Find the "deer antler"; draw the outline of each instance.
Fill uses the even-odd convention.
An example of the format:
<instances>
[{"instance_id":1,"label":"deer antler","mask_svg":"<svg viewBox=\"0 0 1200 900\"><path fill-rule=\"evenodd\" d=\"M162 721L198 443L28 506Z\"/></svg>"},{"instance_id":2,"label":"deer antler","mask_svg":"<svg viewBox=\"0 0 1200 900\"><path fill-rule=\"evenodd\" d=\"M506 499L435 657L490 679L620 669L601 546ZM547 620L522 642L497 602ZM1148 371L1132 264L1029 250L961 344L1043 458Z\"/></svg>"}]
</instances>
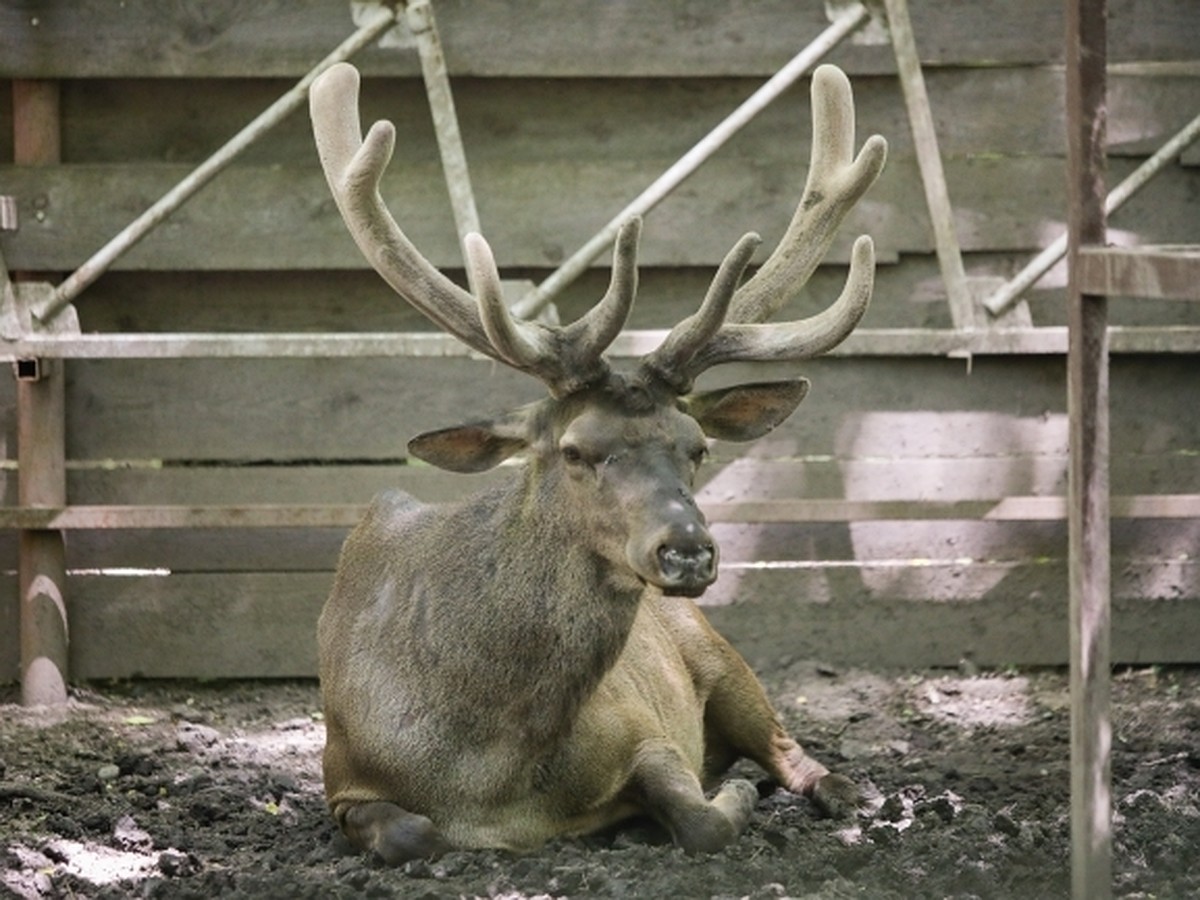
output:
<instances>
[{"instance_id":1,"label":"deer antler","mask_svg":"<svg viewBox=\"0 0 1200 900\"><path fill-rule=\"evenodd\" d=\"M641 220L627 222L617 237L611 286L599 303L577 322L565 327L550 327L514 319L502 301L499 278L490 248L478 233L465 236L464 245L474 296L443 275L409 241L382 200L378 186L394 149L395 129L391 121L377 121L362 138L358 101L360 78L354 66L343 63L332 66L315 81L310 90L310 109L320 161L341 215L360 250L387 283L427 318L477 351L540 378L555 396L562 396L605 377L610 369L602 354L624 325L636 291L636 252Z\"/></svg>"},{"instance_id":2,"label":"deer antler","mask_svg":"<svg viewBox=\"0 0 1200 900\"><path fill-rule=\"evenodd\" d=\"M703 331L698 326L709 304L707 299L700 312L675 326L661 346L643 359L640 374L664 382L681 394L689 391L696 376L713 365L733 361L806 359L824 353L848 337L865 312L874 286L874 243L865 235L854 243L846 285L839 299L829 308L806 319L780 324L762 324L801 290L828 249L843 219L882 172L888 144L879 134L869 138L855 158L854 100L848 78L833 65L824 65L815 70L812 81L813 139L810 167L802 199L780 243L758 272L727 299L727 310L715 328L711 321L712 308ZM726 281L735 267L735 280L743 270L744 237L726 258L713 284Z\"/></svg>"}]
</instances>

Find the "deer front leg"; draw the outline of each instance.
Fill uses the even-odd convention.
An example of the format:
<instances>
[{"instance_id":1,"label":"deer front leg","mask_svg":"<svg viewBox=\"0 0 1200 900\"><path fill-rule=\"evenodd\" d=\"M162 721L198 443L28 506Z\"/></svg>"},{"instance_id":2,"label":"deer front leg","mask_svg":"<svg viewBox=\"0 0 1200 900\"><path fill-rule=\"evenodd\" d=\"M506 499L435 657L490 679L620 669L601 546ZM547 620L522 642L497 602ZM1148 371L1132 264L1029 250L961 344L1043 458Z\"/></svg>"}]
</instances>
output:
<instances>
[{"instance_id":1,"label":"deer front leg","mask_svg":"<svg viewBox=\"0 0 1200 900\"><path fill-rule=\"evenodd\" d=\"M698 776L693 772L676 748L662 740L645 741L638 753L631 783L636 798L644 810L667 829L675 843L689 853L707 853L717 851L733 841L745 830L759 796L754 785L743 779L732 779L724 783L711 801L706 798Z\"/></svg>"},{"instance_id":2,"label":"deer front leg","mask_svg":"<svg viewBox=\"0 0 1200 900\"><path fill-rule=\"evenodd\" d=\"M808 756L800 744L785 731L758 680L745 662L726 644L728 654L724 673L712 684L705 713L706 728L714 755L743 756L753 760L789 791L808 796L825 815L838 818L851 815L861 802L861 795L856 785L846 777L830 772L825 766Z\"/></svg>"}]
</instances>

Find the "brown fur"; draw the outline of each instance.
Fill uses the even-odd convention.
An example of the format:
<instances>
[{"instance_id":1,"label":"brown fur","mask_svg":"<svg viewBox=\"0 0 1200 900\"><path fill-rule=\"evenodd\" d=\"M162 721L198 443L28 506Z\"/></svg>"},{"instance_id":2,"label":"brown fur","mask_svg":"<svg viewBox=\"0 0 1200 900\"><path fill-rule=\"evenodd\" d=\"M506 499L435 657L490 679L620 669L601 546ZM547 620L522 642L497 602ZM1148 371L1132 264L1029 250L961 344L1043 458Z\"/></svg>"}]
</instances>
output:
<instances>
[{"instance_id":1,"label":"brown fur","mask_svg":"<svg viewBox=\"0 0 1200 900\"><path fill-rule=\"evenodd\" d=\"M685 596L669 596L627 562L643 539L685 521L707 533L689 491L703 425L677 409L672 397L648 404L640 391L631 407L612 390L541 402L514 417L529 433L518 442L513 416L500 428L507 440L528 446L531 457L517 479L455 505L427 506L400 492L383 493L345 543L334 587L318 626L328 739L324 758L326 790L334 815L354 842L392 862L458 847L531 849L556 836L586 833L640 812L653 815L688 849L714 850L741 832L757 797L752 785L733 781L710 802L702 795L737 757L748 756L786 786L838 807L853 797L849 785L806 756L784 731L752 672ZM593 461L564 462L564 441L573 442Z\"/></svg>"}]
</instances>

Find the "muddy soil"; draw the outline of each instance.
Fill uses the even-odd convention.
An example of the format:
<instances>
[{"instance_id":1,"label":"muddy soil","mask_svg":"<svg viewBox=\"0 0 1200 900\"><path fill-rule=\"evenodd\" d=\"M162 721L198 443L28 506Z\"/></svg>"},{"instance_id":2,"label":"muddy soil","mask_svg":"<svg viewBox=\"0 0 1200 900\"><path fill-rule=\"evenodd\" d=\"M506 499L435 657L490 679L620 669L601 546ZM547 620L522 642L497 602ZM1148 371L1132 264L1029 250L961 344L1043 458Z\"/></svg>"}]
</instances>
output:
<instances>
[{"instance_id":1,"label":"muddy soil","mask_svg":"<svg viewBox=\"0 0 1200 900\"><path fill-rule=\"evenodd\" d=\"M0 687L0 889L8 897L290 898L385 897L904 898L1049 898L1069 895L1069 720L1067 683L1063 672L997 673L842 671L810 662L790 662L762 677L789 725L813 754L862 783L873 800L852 822L823 819L807 800L767 786L748 833L721 854L689 858L671 846L647 823L583 840L559 842L527 857L497 852L461 852L391 870L348 850L333 829L320 794L319 752L324 738L315 683L126 683L77 689L65 710L27 710L16 705L16 689ZM1129 898L1200 897L1200 670L1148 668L1118 672L1114 685L1114 895Z\"/></svg>"}]
</instances>

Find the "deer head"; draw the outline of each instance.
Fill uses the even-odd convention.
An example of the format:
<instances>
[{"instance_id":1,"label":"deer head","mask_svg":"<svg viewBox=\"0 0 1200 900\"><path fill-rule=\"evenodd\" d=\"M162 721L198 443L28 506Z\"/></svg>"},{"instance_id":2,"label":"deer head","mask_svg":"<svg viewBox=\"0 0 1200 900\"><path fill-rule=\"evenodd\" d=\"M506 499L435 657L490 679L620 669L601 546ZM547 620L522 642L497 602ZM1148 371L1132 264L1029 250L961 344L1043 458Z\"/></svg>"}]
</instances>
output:
<instances>
[{"instance_id":1,"label":"deer head","mask_svg":"<svg viewBox=\"0 0 1200 900\"><path fill-rule=\"evenodd\" d=\"M874 276L873 244L867 235L855 241L845 289L829 309L808 318L777 324L765 322L802 288L827 250L842 219L879 175L887 153L884 139L873 135L856 156L851 86L839 69L823 65L812 77L814 136L810 170L801 202L778 247L752 278L740 283L760 240L754 233L744 236L724 259L698 311L672 328L661 345L625 374L614 372L604 353L626 322L637 288L636 256L641 220L626 222L616 240L610 289L588 313L571 325L551 326L515 319L504 304L496 264L486 240L474 233L463 239L471 291L464 290L438 271L409 241L380 197L379 184L394 148L395 128L389 121L377 121L363 138L358 113L359 74L352 66L338 63L311 86L311 111L320 159L339 210L361 251L393 289L433 322L480 353L542 380L550 397L494 419L417 436L408 446L416 457L457 472L482 471L521 451L530 452L530 484L557 491L555 504L572 508L572 526L587 534L601 554L669 593L698 594L716 577L716 549L691 495L691 479L709 438L749 441L766 433L790 415L809 389L804 378L693 393L695 378L711 366L736 361L808 359L828 351L850 334L868 307Z\"/></svg>"}]
</instances>

